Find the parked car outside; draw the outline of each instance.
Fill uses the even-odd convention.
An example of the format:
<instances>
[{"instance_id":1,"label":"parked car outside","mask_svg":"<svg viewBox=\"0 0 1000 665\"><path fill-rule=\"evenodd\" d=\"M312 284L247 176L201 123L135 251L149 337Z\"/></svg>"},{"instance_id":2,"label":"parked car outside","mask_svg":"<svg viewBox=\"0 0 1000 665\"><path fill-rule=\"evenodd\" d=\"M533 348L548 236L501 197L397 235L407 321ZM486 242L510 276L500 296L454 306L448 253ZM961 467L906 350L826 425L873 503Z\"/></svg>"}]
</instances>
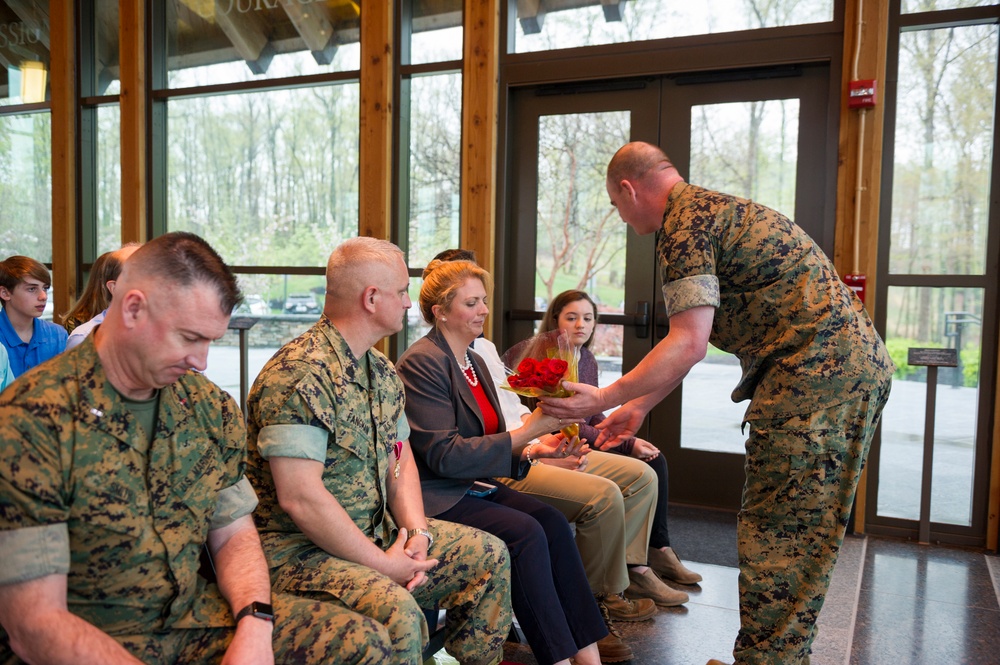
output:
<instances>
[{"instance_id":1,"label":"parked car outside","mask_svg":"<svg viewBox=\"0 0 1000 665\"><path fill-rule=\"evenodd\" d=\"M320 308L317 301L311 292L306 294L297 294L289 295L284 306L284 313L289 314L316 314L320 313Z\"/></svg>"}]
</instances>

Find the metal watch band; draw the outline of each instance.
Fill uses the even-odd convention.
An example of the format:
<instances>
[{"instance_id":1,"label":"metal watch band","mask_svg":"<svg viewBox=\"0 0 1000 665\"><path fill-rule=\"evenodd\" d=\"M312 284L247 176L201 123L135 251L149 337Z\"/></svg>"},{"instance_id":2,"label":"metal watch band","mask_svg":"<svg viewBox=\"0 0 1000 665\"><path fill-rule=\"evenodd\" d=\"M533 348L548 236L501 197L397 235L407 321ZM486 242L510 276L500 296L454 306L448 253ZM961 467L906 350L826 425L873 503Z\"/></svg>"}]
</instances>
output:
<instances>
[{"instance_id":1,"label":"metal watch band","mask_svg":"<svg viewBox=\"0 0 1000 665\"><path fill-rule=\"evenodd\" d=\"M427 538L428 542L428 551L433 544L434 540L432 535L429 530L422 528L417 527L417 528L408 529L408 537L412 537L417 535L421 535Z\"/></svg>"}]
</instances>

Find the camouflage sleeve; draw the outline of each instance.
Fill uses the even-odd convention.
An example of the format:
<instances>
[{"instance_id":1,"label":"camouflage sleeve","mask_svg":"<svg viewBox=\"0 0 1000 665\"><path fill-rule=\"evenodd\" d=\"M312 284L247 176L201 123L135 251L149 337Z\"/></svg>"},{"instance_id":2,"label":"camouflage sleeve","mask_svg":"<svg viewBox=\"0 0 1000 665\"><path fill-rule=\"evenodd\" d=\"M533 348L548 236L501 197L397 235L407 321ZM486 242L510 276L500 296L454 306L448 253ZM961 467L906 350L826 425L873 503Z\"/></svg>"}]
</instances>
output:
<instances>
[{"instance_id":1,"label":"camouflage sleeve","mask_svg":"<svg viewBox=\"0 0 1000 665\"><path fill-rule=\"evenodd\" d=\"M66 523L59 523L44 526L30 527L8 531L0 531L0 558L4 563L0 568L0 585L4 585L32 580L54 574L67 574L70 566L70 553L68 527Z\"/></svg>"},{"instance_id":2,"label":"camouflage sleeve","mask_svg":"<svg viewBox=\"0 0 1000 665\"><path fill-rule=\"evenodd\" d=\"M329 433L324 429L309 425L279 424L264 426L260 431L258 437L258 448L261 455L265 460L275 457L285 457L307 459L325 463Z\"/></svg>"},{"instance_id":3,"label":"camouflage sleeve","mask_svg":"<svg viewBox=\"0 0 1000 665\"><path fill-rule=\"evenodd\" d=\"M697 275L692 277L682 278L663 285L663 295L668 318L679 313L698 306L710 306L718 308L720 301L719 279L713 275Z\"/></svg>"},{"instance_id":4,"label":"camouflage sleeve","mask_svg":"<svg viewBox=\"0 0 1000 665\"><path fill-rule=\"evenodd\" d=\"M60 417L71 418L59 399L53 399L52 404L33 403L29 406L13 402L17 388L12 386L5 393L5 403L0 406L0 562L0 584L29 580L51 574L66 574L69 568L69 541L68 530L69 508L64 499L62 452L69 452L58 439ZM27 384L18 383L20 393L24 394Z\"/></svg>"},{"instance_id":5,"label":"camouflage sleeve","mask_svg":"<svg viewBox=\"0 0 1000 665\"><path fill-rule=\"evenodd\" d=\"M409 439L411 431L409 424L404 411L401 414L398 420L397 427L397 438L400 442Z\"/></svg>"},{"instance_id":6,"label":"camouflage sleeve","mask_svg":"<svg viewBox=\"0 0 1000 665\"><path fill-rule=\"evenodd\" d=\"M219 492L214 513L210 521L209 530L225 527L242 517L251 514L258 504L258 499L255 492L248 479L244 476L235 484Z\"/></svg>"}]
</instances>

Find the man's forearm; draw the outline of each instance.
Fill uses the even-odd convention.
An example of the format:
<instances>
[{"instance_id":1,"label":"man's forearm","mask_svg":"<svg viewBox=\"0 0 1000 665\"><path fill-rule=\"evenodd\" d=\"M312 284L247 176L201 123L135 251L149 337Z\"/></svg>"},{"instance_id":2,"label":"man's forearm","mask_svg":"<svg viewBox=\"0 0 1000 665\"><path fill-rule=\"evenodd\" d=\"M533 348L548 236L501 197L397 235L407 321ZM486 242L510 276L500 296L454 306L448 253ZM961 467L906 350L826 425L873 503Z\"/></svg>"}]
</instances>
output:
<instances>
[{"instance_id":1,"label":"man's forearm","mask_svg":"<svg viewBox=\"0 0 1000 665\"><path fill-rule=\"evenodd\" d=\"M228 527L210 532L208 545L212 555L220 591L230 604L233 612L238 612L252 602L268 602L270 598L270 581L268 568L258 534L250 516L245 516Z\"/></svg>"},{"instance_id":2,"label":"man's forearm","mask_svg":"<svg viewBox=\"0 0 1000 665\"><path fill-rule=\"evenodd\" d=\"M402 448L400 456L400 473L398 478L391 472L387 481L388 504L391 513L398 526L410 529L417 527L426 528L427 524L424 508L418 470L408 441L402 443Z\"/></svg>"},{"instance_id":3,"label":"man's forearm","mask_svg":"<svg viewBox=\"0 0 1000 665\"><path fill-rule=\"evenodd\" d=\"M70 612L66 606L66 576L52 575L46 577L15 584L0 586L0 623L7 632L11 648L18 657L29 663L52 663L141 665L141 661L137 659L116 641L97 627Z\"/></svg>"}]
</instances>

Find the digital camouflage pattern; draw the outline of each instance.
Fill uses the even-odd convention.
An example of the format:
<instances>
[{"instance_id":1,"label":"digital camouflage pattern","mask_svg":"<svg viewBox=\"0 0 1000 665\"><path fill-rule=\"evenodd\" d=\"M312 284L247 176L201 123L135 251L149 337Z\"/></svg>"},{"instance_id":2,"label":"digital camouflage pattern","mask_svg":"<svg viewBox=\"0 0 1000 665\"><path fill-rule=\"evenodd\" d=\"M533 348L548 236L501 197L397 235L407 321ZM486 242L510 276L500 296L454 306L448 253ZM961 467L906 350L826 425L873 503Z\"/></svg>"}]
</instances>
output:
<instances>
[{"instance_id":1,"label":"digital camouflage pattern","mask_svg":"<svg viewBox=\"0 0 1000 665\"><path fill-rule=\"evenodd\" d=\"M243 417L232 398L197 372L190 372L160 391L158 418L152 444L106 377L92 339L27 374L0 397L0 536L1 584L68 573L68 609L115 638L147 663L217 662L234 632L233 613L216 586L198 575L199 558L211 524L223 525L253 509L253 494L229 503L232 514L217 515L220 493L243 479L245 445ZM284 663L328 663L345 636L366 635L373 654L385 656L387 637L370 627L361 632L356 624L364 620L333 605L275 595L277 661ZM5 636L0 630L0 662L15 662ZM384 658L364 656L356 662L385 663Z\"/></svg>"},{"instance_id":2,"label":"digital camouflage pattern","mask_svg":"<svg viewBox=\"0 0 1000 665\"><path fill-rule=\"evenodd\" d=\"M881 412L888 398L890 385L887 381L870 395L809 414L784 419L760 419L751 422L752 433L748 441L744 498L738 521L738 547L740 562L741 627L734 652L738 663L777 665L808 665L810 648L816 633L815 626L848 523L858 481Z\"/></svg>"},{"instance_id":3,"label":"digital camouflage pattern","mask_svg":"<svg viewBox=\"0 0 1000 665\"><path fill-rule=\"evenodd\" d=\"M447 609L446 649L463 664L497 663L511 622L508 554L501 540L475 529L442 521L428 520L435 540L428 555L441 561L427 575L429 581L411 594L403 587L375 570L333 557L310 542L278 504L274 481L259 447L261 429L276 425L306 426L327 432L323 482L363 533L384 550L393 545L398 528L386 507L386 476L395 460L392 451L404 405L403 387L391 363L381 353L370 349L359 362L334 326L324 317L312 328L282 348L262 369L248 397L249 421L248 474L261 499L255 515L271 568L274 589L334 601L387 626L394 651L394 662L418 664L429 634L422 609Z\"/></svg>"},{"instance_id":4,"label":"digital camouflage pattern","mask_svg":"<svg viewBox=\"0 0 1000 665\"><path fill-rule=\"evenodd\" d=\"M680 182L672 188L656 241L668 317L701 304L716 307L710 343L739 357L744 375L732 395L733 401L751 400L745 416L751 427L746 447L746 482L738 524L741 627L734 652L739 665L798 665L808 663L815 626L843 538L858 482L881 411L887 399L894 366L861 302L838 277L832 263L808 235L783 215L757 203Z\"/></svg>"},{"instance_id":5,"label":"digital camouflage pattern","mask_svg":"<svg viewBox=\"0 0 1000 665\"><path fill-rule=\"evenodd\" d=\"M806 233L782 214L754 202L681 182L672 188L656 243L668 317L700 304L717 307L710 343L739 357L744 374L733 394L733 401L752 400L745 418L776 417L806 413L854 398L880 385L895 369L861 302L838 277L832 263Z\"/></svg>"}]
</instances>

